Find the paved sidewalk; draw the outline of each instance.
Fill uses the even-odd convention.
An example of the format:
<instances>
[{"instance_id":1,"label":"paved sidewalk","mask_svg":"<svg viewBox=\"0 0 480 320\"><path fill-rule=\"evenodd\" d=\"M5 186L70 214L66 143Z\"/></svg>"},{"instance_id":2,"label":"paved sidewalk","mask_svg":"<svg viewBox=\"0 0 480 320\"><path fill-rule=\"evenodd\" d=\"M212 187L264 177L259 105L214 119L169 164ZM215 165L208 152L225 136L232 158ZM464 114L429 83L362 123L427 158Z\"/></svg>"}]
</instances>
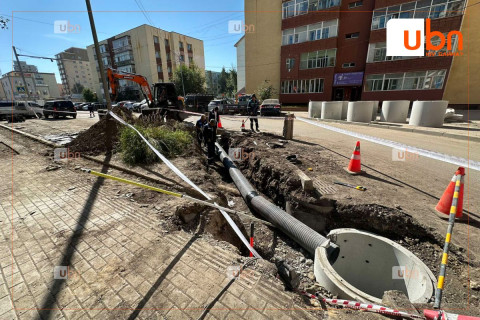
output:
<instances>
[{"instance_id":1,"label":"paved sidewalk","mask_svg":"<svg viewBox=\"0 0 480 320\"><path fill-rule=\"evenodd\" d=\"M229 280L226 273L227 267L237 264L238 254L210 244L198 236L180 231L163 237L161 220L127 199L115 197L110 181L82 174L69 165L49 172L45 168L54 163L42 154L49 150L35 142L16 137L13 148L20 153L14 156L5 146L0 149L0 222L1 230L0 251L1 270L0 285L0 319L33 319L38 318L65 319L196 319L202 312L204 306L212 300ZM309 312L301 309L294 301L299 296L284 291L281 282L255 271L236 281L214 306L206 319L301 319L316 318ZM54 266L69 266L68 280L53 279ZM1 131L0 141L11 146L11 134ZM90 163L91 168L101 169Z\"/></svg>"}]
</instances>

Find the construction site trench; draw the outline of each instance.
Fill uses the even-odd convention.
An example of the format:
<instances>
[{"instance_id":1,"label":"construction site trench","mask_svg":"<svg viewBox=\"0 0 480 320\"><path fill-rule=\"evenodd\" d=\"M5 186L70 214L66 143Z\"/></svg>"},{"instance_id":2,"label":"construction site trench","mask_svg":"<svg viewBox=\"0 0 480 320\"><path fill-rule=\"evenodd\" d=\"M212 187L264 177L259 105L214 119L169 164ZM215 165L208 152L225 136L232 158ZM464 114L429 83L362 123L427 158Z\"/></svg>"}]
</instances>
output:
<instances>
[{"instance_id":1,"label":"construction site trench","mask_svg":"<svg viewBox=\"0 0 480 320\"><path fill-rule=\"evenodd\" d=\"M336 180L348 181L349 177L342 168L346 162L328 148L298 140L284 141L281 137L265 133L254 134L223 131L219 142L226 152L231 148L239 148L244 156L235 164L261 195L289 214L325 237L333 230L344 228L353 228L387 238L415 255L434 275L438 276L444 237L433 229L420 223L403 208L401 203L392 205L387 201L369 200L368 191L361 195L361 191L346 189L332 184ZM250 253L217 210L184 201L159 201L160 195L146 189L129 195L135 202L152 205L166 233L181 230L199 234L223 247L236 251L245 257ZM298 287L323 297L331 298L336 296L316 281L314 270L314 256L272 225L261 222L265 218L253 211L251 217L229 214L248 240L253 223L254 247L263 258L275 265L286 264L298 275ZM201 149L195 147L187 154L173 160L176 166L195 183L210 194L219 205L248 212L249 208L233 183L226 168L218 161L212 165L207 165ZM465 302L465 285L469 268L474 267L478 273L478 263L475 259L467 260L465 248L452 245L450 250L448 275L445 285L450 289L444 293L444 305L451 307L461 307ZM112 161L120 161L117 153L119 125L115 123L112 141L107 145L92 145L92 137L104 135L108 127L105 119L79 135L69 146L75 151L95 154L113 153ZM314 189L304 190L298 171L302 171L312 178ZM195 195L192 191L167 179L170 187ZM167 172L157 164L147 169L151 172L157 171L159 177ZM480 308L480 302L477 296L469 301L475 308ZM299 296L308 307L310 300ZM418 303L414 305L419 309L428 305ZM382 298L381 293L376 296Z\"/></svg>"}]
</instances>

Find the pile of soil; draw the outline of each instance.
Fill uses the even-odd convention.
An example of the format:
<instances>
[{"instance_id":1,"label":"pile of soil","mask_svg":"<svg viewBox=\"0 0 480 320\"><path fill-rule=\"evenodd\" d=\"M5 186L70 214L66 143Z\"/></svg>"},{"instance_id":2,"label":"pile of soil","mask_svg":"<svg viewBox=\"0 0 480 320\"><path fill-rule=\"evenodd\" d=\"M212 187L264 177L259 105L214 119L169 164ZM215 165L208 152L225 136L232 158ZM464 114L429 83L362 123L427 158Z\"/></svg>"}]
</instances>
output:
<instances>
[{"instance_id":1,"label":"pile of soil","mask_svg":"<svg viewBox=\"0 0 480 320\"><path fill-rule=\"evenodd\" d=\"M79 153L93 156L106 153L114 153L118 147L119 141L119 134L120 128L124 126L110 117L105 117L92 126L87 130L82 132L71 142L66 146L73 152L79 152ZM136 121L131 111L124 107L116 107L111 110L128 123L132 124Z\"/></svg>"}]
</instances>

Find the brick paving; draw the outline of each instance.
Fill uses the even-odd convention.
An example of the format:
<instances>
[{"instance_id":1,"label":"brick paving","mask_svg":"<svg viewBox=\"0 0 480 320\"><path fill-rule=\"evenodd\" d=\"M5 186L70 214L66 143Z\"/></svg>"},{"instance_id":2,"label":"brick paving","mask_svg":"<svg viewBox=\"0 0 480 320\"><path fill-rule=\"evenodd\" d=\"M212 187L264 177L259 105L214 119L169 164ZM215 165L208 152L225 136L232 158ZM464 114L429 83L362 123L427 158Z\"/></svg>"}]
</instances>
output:
<instances>
[{"instance_id":1,"label":"brick paving","mask_svg":"<svg viewBox=\"0 0 480 320\"><path fill-rule=\"evenodd\" d=\"M181 231L162 236L160 220L128 199L115 197L110 182L83 174L69 165L53 171L45 171L47 166L53 164L44 154L47 149L23 138L16 137L12 147L20 153L12 156L8 148L0 148L0 233L0 319L176 319L197 319L203 309L229 281L225 271L239 256L235 253L209 243L200 237ZM302 319L317 318L294 303L294 293L284 291L281 282L254 271L232 283L205 319ZM69 265L68 280L53 279L53 268L60 265ZM0 130L0 142L12 145L10 133Z\"/></svg>"}]
</instances>

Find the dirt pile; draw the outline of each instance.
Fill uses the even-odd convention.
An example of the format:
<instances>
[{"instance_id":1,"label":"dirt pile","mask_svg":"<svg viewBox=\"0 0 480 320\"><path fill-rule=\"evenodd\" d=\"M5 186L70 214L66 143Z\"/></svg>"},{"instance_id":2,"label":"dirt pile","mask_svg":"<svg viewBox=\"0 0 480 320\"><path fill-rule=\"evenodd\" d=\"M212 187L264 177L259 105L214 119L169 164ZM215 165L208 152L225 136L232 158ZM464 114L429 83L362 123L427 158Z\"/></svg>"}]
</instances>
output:
<instances>
[{"instance_id":1,"label":"dirt pile","mask_svg":"<svg viewBox=\"0 0 480 320\"><path fill-rule=\"evenodd\" d=\"M123 125L110 117L105 117L92 126L87 130L82 132L70 143L66 146L73 152L80 152L81 154L92 155L97 155L105 153L113 152L117 149L119 141L119 130ZM123 107L116 107L111 110L128 123L132 124L136 121L131 111Z\"/></svg>"}]
</instances>

